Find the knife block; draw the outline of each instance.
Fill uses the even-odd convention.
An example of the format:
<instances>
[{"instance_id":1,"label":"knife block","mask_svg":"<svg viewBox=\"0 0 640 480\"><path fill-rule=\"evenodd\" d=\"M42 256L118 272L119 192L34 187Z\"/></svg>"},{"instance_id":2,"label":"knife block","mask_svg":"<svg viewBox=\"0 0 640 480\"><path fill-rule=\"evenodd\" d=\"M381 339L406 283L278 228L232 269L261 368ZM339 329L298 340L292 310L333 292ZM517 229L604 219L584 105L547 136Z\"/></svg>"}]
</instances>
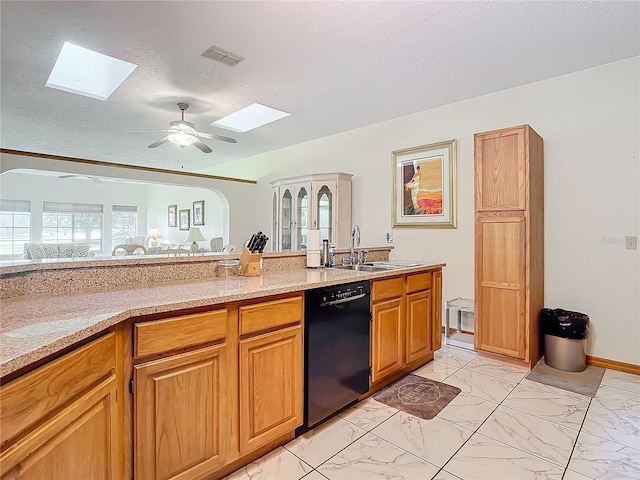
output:
<instances>
[{"instance_id":1,"label":"knife block","mask_svg":"<svg viewBox=\"0 0 640 480\"><path fill-rule=\"evenodd\" d=\"M262 253L251 253L245 246L239 260L239 274L243 276L257 276L261 275L260 261L262 257Z\"/></svg>"}]
</instances>

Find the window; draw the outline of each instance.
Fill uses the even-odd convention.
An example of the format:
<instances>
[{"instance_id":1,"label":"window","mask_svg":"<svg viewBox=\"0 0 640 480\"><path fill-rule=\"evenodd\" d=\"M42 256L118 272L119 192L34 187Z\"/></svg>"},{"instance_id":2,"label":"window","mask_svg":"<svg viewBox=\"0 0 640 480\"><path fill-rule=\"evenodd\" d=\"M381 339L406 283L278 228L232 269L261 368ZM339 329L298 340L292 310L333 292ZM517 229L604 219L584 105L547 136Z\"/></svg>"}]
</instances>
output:
<instances>
[{"instance_id":1,"label":"window","mask_svg":"<svg viewBox=\"0 0 640 480\"><path fill-rule=\"evenodd\" d=\"M42 237L43 243L90 243L90 251L100 251L102 247L102 234L103 206L98 204L63 203L59 202L43 202L43 222Z\"/></svg>"},{"instance_id":2,"label":"window","mask_svg":"<svg viewBox=\"0 0 640 480\"><path fill-rule=\"evenodd\" d=\"M0 255L19 255L24 253L24 244L30 242L31 234L31 202L22 200L6 200L2 199L0 202Z\"/></svg>"},{"instance_id":3,"label":"window","mask_svg":"<svg viewBox=\"0 0 640 480\"><path fill-rule=\"evenodd\" d=\"M133 237L137 235L137 206L112 205L112 245L114 246L124 244L127 237Z\"/></svg>"}]
</instances>

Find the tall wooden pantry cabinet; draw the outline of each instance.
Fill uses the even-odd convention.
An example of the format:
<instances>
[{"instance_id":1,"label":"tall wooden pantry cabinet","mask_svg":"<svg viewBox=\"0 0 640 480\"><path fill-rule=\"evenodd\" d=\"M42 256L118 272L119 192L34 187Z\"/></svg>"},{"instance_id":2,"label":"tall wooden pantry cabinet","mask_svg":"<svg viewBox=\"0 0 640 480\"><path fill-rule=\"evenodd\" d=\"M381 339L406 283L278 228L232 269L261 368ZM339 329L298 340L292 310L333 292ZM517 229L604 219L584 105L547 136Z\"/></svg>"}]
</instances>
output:
<instances>
[{"instance_id":1,"label":"tall wooden pantry cabinet","mask_svg":"<svg viewBox=\"0 0 640 480\"><path fill-rule=\"evenodd\" d=\"M539 315L544 303L543 158L543 139L528 125L475 134L475 350L506 356L522 362L531 369L541 357Z\"/></svg>"}]
</instances>

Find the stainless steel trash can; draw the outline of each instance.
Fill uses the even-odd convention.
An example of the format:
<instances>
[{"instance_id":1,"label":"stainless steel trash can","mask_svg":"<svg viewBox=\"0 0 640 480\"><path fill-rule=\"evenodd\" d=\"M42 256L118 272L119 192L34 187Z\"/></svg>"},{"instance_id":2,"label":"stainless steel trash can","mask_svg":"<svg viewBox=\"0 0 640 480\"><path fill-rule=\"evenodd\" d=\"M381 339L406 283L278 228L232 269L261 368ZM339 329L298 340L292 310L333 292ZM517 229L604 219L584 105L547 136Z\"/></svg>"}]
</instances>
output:
<instances>
[{"instance_id":1,"label":"stainless steel trash can","mask_svg":"<svg viewBox=\"0 0 640 480\"><path fill-rule=\"evenodd\" d=\"M586 370L586 345L587 339L572 339L560 337L548 334L545 334L545 363L550 367L569 372L580 372Z\"/></svg>"},{"instance_id":2,"label":"stainless steel trash can","mask_svg":"<svg viewBox=\"0 0 640 480\"><path fill-rule=\"evenodd\" d=\"M544 308L541 312L540 319L545 335L545 363L552 368L570 372L580 372L586 369L586 342L589 336L589 318L586 314L559 308L553 309Z\"/></svg>"}]
</instances>

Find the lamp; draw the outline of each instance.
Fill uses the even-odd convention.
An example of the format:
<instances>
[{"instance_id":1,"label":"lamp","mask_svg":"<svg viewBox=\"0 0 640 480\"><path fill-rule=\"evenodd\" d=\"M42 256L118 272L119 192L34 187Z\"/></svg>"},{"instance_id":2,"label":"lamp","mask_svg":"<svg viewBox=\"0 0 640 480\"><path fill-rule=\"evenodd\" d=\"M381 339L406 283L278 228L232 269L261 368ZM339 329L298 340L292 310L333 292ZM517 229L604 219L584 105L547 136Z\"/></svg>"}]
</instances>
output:
<instances>
[{"instance_id":1,"label":"lamp","mask_svg":"<svg viewBox=\"0 0 640 480\"><path fill-rule=\"evenodd\" d=\"M200 248L196 242L201 241L205 241L206 239L202 234L199 228L195 227L190 228L189 233L184 242L193 242L190 248L192 252L197 253Z\"/></svg>"},{"instance_id":2,"label":"lamp","mask_svg":"<svg viewBox=\"0 0 640 480\"><path fill-rule=\"evenodd\" d=\"M154 227L150 229L148 236L152 240L151 242L151 246L153 247L157 247L158 245L158 238L162 238L162 234L160 233L159 229Z\"/></svg>"}]
</instances>

